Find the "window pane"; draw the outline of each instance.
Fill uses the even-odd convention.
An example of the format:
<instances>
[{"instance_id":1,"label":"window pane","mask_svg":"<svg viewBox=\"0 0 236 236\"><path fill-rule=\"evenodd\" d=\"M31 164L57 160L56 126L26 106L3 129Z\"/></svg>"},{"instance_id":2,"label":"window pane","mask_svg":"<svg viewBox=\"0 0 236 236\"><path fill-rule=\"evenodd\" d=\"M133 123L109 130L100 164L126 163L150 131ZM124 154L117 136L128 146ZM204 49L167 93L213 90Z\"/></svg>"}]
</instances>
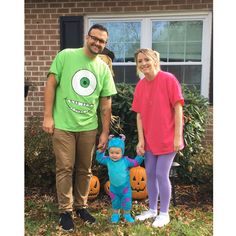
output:
<instances>
[{"instance_id":1,"label":"window pane","mask_svg":"<svg viewBox=\"0 0 236 236\"><path fill-rule=\"evenodd\" d=\"M114 52L115 56L114 62L126 62L130 61L134 62L134 53L140 46L141 23L137 21L127 21L129 22L122 21L118 22L108 21L107 22L97 20L99 21L93 21L91 22L92 24L97 23L104 25L108 30L109 34L109 38L107 46L108 49Z\"/></svg>"},{"instance_id":2,"label":"window pane","mask_svg":"<svg viewBox=\"0 0 236 236\"><path fill-rule=\"evenodd\" d=\"M124 34L125 42L133 43L140 42L141 23L139 22L123 22L124 32L123 32Z\"/></svg>"},{"instance_id":3,"label":"window pane","mask_svg":"<svg viewBox=\"0 0 236 236\"><path fill-rule=\"evenodd\" d=\"M124 58L123 60L124 57L125 45L121 43L109 43L109 46L106 47L110 49L109 50L113 51L113 52L115 56L114 61L117 62L124 62Z\"/></svg>"},{"instance_id":4,"label":"window pane","mask_svg":"<svg viewBox=\"0 0 236 236\"><path fill-rule=\"evenodd\" d=\"M194 42L188 43L187 41L186 46L186 61L201 61L201 50L202 46L201 42Z\"/></svg>"},{"instance_id":5,"label":"window pane","mask_svg":"<svg viewBox=\"0 0 236 236\"><path fill-rule=\"evenodd\" d=\"M181 84L182 82L183 84L184 72L184 67L182 66L170 66L165 65L161 66L161 69L165 71L167 71L175 75L175 76Z\"/></svg>"},{"instance_id":6,"label":"window pane","mask_svg":"<svg viewBox=\"0 0 236 236\"><path fill-rule=\"evenodd\" d=\"M191 88L196 87L200 92L201 86L201 74L202 66L200 65L180 65L176 66L168 65L164 65L160 67L162 68L160 69L170 72L175 75L179 82L187 85L187 87Z\"/></svg>"},{"instance_id":7,"label":"window pane","mask_svg":"<svg viewBox=\"0 0 236 236\"><path fill-rule=\"evenodd\" d=\"M126 44L125 45L125 62L134 62L134 55L135 51L139 48L140 44L138 43L128 43Z\"/></svg>"},{"instance_id":8,"label":"window pane","mask_svg":"<svg viewBox=\"0 0 236 236\"><path fill-rule=\"evenodd\" d=\"M114 75L115 73L114 79L115 83L119 83L124 82L130 84L135 84L139 81L139 77L137 75L136 70L136 66L120 66L114 65L113 67Z\"/></svg>"},{"instance_id":9,"label":"window pane","mask_svg":"<svg viewBox=\"0 0 236 236\"><path fill-rule=\"evenodd\" d=\"M201 42L202 40L202 34L203 22L201 21L191 21L187 22L187 30L186 37L187 35L186 41L196 41Z\"/></svg>"},{"instance_id":10,"label":"window pane","mask_svg":"<svg viewBox=\"0 0 236 236\"><path fill-rule=\"evenodd\" d=\"M154 21L152 25L152 42L154 43L156 42L167 41L169 40L169 36L168 27L169 23L167 21L163 21L157 22L159 21Z\"/></svg>"},{"instance_id":11,"label":"window pane","mask_svg":"<svg viewBox=\"0 0 236 236\"><path fill-rule=\"evenodd\" d=\"M178 41L179 42L183 42L185 41L186 27L186 22L182 21L170 21L169 24L169 40L170 42L174 42Z\"/></svg>"},{"instance_id":12,"label":"window pane","mask_svg":"<svg viewBox=\"0 0 236 236\"><path fill-rule=\"evenodd\" d=\"M166 42L161 42L159 43L154 43L152 44L152 48L160 53L160 61L165 62L167 62L168 54L168 43Z\"/></svg>"},{"instance_id":13,"label":"window pane","mask_svg":"<svg viewBox=\"0 0 236 236\"><path fill-rule=\"evenodd\" d=\"M184 43L182 42L178 43L180 42L170 42L169 47L169 62L183 62L184 60L184 55L185 57L184 50Z\"/></svg>"},{"instance_id":14,"label":"window pane","mask_svg":"<svg viewBox=\"0 0 236 236\"><path fill-rule=\"evenodd\" d=\"M108 30L109 34L109 42L115 43L119 43L119 41L123 42L124 40L123 29L123 25L120 24L120 22L113 22L112 25L109 23L107 23L107 26L106 26Z\"/></svg>"},{"instance_id":15,"label":"window pane","mask_svg":"<svg viewBox=\"0 0 236 236\"><path fill-rule=\"evenodd\" d=\"M201 83L201 71L202 67L198 65L192 65L190 66L185 66L185 77L184 81L186 84L193 85L200 85Z\"/></svg>"}]
</instances>

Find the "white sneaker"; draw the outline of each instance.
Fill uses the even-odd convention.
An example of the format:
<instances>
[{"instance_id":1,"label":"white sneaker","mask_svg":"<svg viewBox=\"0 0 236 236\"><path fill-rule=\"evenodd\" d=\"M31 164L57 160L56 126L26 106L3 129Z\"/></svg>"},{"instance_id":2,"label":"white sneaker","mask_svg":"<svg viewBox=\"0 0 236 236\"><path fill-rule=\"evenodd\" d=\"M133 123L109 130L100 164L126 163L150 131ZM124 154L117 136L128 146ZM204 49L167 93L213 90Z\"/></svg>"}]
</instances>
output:
<instances>
[{"instance_id":1,"label":"white sneaker","mask_svg":"<svg viewBox=\"0 0 236 236\"><path fill-rule=\"evenodd\" d=\"M159 227L163 227L163 226L168 224L170 222L170 218L169 215L158 215L152 225L152 226L156 228Z\"/></svg>"},{"instance_id":2,"label":"white sneaker","mask_svg":"<svg viewBox=\"0 0 236 236\"><path fill-rule=\"evenodd\" d=\"M157 211L154 211L150 209L147 211L145 211L141 213L142 214L136 216L135 219L137 220L144 221L146 219L153 218L157 216Z\"/></svg>"}]
</instances>

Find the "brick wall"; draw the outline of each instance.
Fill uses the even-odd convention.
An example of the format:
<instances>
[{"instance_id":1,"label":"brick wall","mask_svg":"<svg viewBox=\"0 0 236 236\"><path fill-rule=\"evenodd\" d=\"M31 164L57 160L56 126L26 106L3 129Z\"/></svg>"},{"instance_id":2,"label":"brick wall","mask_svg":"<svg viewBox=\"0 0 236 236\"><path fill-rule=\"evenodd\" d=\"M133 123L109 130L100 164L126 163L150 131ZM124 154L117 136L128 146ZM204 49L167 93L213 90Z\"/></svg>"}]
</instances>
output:
<instances>
[{"instance_id":1,"label":"brick wall","mask_svg":"<svg viewBox=\"0 0 236 236\"><path fill-rule=\"evenodd\" d=\"M209 106L208 113L207 125L205 137L203 141L203 144L206 145L213 145L213 106Z\"/></svg>"},{"instance_id":2,"label":"brick wall","mask_svg":"<svg viewBox=\"0 0 236 236\"><path fill-rule=\"evenodd\" d=\"M25 81L27 81L31 84L27 98L25 100L25 118L26 126L29 117L34 116L38 116L42 118L43 112L43 94L47 73L50 65L54 57L60 49L59 20L59 16L74 16L92 14L104 14L105 15L115 13L127 14L136 13L157 13L183 11L188 11L213 10L213 0L139 0L108 0L104 1L100 0L96 1L90 0L39 0L25 0Z\"/></svg>"}]
</instances>

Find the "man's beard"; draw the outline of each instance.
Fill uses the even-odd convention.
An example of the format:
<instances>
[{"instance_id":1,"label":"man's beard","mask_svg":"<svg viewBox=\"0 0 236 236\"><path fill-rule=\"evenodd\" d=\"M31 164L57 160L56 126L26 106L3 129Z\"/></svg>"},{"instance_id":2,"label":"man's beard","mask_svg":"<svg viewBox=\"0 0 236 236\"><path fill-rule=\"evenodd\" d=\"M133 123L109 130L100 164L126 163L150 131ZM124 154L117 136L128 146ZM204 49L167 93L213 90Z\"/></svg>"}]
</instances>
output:
<instances>
[{"instance_id":1,"label":"man's beard","mask_svg":"<svg viewBox=\"0 0 236 236\"><path fill-rule=\"evenodd\" d=\"M98 52L92 50L92 49L89 45L88 47L89 51L93 54L96 55L100 54L102 52L102 48L98 47L99 51L98 49ZM96 45L92 45L90 46L94 46Z\"/></svg>"}]
</instances>

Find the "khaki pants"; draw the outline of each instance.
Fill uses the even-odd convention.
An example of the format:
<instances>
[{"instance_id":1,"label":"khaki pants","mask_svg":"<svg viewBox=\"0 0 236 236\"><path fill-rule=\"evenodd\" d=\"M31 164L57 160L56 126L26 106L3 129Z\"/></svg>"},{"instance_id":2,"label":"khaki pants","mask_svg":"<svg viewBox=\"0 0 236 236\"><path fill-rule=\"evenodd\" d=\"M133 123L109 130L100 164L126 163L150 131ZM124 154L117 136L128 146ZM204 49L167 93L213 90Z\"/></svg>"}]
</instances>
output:
<instances>
[{"instance_id":1,"label":"khaki pants","mask_svg":"<svg viewBox=\"0 0 236 236\"><path fill-rule=\"evenodd\" d=\"M85 208L87 205L87 200L89 192L89 188L91 176L91 168L95 145L97 130L78 132L72 132L55 129L52 140L53 142L53 148L55 153L56 159L56 184L59 209L60 212L69 211L73 211L73 204L75 209L80 208ZM75 168L75 180L73 188L73 174ZM74 192L74 198L72 197Z\"/></svg>"}]
</instances>

